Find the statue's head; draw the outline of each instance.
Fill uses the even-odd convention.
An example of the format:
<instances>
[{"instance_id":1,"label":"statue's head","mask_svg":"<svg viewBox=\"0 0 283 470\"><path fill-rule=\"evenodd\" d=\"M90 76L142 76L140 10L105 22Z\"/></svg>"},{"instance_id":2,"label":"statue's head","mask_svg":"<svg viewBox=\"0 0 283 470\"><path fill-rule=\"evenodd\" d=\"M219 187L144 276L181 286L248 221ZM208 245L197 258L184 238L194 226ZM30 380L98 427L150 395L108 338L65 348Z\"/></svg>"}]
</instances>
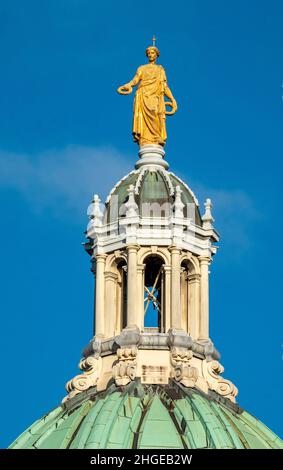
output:
<instances>
[{"instance_id":1,"label":"statue's head","mask_svg":"<svg viewBox=\"0 0 283 470\"><path fill-rule=\"evenodd\" d=\"M156 60L157 57L159 57L160 53L157 47L155 46L148 46L146 50L146 54L150 62Z\"/></svg>"}]
</instances>

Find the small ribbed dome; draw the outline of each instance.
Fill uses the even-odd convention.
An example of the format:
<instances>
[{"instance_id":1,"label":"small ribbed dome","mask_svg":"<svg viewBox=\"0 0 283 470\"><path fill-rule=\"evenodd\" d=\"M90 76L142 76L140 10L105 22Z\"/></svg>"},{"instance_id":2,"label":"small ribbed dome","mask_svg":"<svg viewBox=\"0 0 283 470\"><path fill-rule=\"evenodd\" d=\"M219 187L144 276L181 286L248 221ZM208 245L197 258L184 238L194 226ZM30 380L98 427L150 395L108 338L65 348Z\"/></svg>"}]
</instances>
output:
<instances>
[{"instance_id":1,"label":"small ribbed dome","mask_svg":"<svg viewBox=\"0 0 283 470\"><path fill-rule=\"evenodd\" d=\"M283 448L283 442L262 423L236 405L212 392L208 396L194 389L185 388L174 382L166 386L142 385L136 381L127 386L119 388L112 386L105 392L98 393L92 389L67 403L67 409L58 407L36 422L13 443L9 448L33 448L46 449L50 448L93 449L149 449L240 448Z\"/></svg>"},{"instance_id":2,"label":"small ribbed dome","mask_svg":"<svg viewBox=\"0 0 283 470\"><path fill-rule=\"evenodd\" d=\"M132 171L116 184L110 193L106 201L107 210L110 204L116 197L115 205L118 204L119 215L123 215L123 210L122 206L128 201L128 190L133 184L135 192L135 198L141 214L141 205L144 203L157 203L161 205L165 203L173 204L175 197L175 190L178 185L181 190L181 199L184 205L184 217L190 217L192 214L192 209L187 207L189 205L194 208L195 223L200 226L202 225L198 202L193 192L182 180L172 173L162 168L158 169L154 169L145 167L142 167L138 170ZM107 217L109 222L109 209L107 211Z\"/></svg>"}]
</instances>

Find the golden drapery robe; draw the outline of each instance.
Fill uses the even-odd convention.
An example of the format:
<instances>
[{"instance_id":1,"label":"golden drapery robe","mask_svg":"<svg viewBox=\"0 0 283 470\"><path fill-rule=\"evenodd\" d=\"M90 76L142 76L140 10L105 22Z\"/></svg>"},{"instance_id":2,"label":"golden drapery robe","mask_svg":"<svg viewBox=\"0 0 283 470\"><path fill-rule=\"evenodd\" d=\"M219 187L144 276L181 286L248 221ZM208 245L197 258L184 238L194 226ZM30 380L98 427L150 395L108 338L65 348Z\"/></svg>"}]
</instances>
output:
<instances>
[{"instance_id":1,"label":"golden drapery robe","mask_svg":"<svg viewBox=\"0 0 283 470\"><path fill-rule=\"evenodd\" d=\"M165 145L166 137L164 92L166 85L166 78L165 71L161 65L151 64L147 64L139 67L133 81L135 83L140 82L135 95L133 119L133 137L140 145L149 144L154 144Z\"/></svg>"}]
</instances>

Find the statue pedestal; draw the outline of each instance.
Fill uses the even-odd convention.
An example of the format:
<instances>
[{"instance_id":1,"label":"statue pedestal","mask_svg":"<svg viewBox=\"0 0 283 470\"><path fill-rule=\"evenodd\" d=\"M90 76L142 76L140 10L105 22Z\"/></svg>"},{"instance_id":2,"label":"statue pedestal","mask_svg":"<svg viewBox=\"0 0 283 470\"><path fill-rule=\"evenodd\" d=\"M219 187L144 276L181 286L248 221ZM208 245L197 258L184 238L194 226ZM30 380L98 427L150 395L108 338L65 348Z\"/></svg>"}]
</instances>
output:
<instances>
[{"instance_id":1,"label":"statue pedestal","mask_svg":"<svg viewBox=\"0 0 283 470\"><path fill-rule=\"evenodd\" d=\"M159 145L149 144L151 145L145 145L139 148L139 159L136 163L135 166L136 170L145 165L153 166L153 167L157 166L161 166L165 169L169 169L169 164L164 160L165 152L163 147Z\"/></svg>"}]
</instances>

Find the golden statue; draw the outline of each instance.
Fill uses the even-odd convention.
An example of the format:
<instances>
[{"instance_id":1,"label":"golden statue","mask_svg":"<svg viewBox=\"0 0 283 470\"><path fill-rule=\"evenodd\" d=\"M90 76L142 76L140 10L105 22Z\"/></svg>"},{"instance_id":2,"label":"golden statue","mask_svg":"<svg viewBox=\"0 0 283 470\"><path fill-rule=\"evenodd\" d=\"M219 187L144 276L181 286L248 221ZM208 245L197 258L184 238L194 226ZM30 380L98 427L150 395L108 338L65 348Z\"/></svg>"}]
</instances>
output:
<instances>
[{"instance_id":1,"label":"golden statue","mask_svg":"<svg viewBox=\"0 0 283 470\"><path fill-rule=\"evenodd\" d=\"M167 84L166 76L164 68L156 63L157 58L160 54L158 49L155 45L155 38L153 38L153 45L146 48L146 53L149 63L138 68L135 76L130 82L118 88L118 93L123 94L130 94L134 86L139 84L135 95L133 117L133 133L134 141L138 142L139 146L147 144L158 144L164 146L167 137L165 123L165 115L173 115L177 110L177 104ZM171 101L164 102L164 95ZM166 110L166 105L171 107L171 111Z\"/></svg>"}]
</instances>

